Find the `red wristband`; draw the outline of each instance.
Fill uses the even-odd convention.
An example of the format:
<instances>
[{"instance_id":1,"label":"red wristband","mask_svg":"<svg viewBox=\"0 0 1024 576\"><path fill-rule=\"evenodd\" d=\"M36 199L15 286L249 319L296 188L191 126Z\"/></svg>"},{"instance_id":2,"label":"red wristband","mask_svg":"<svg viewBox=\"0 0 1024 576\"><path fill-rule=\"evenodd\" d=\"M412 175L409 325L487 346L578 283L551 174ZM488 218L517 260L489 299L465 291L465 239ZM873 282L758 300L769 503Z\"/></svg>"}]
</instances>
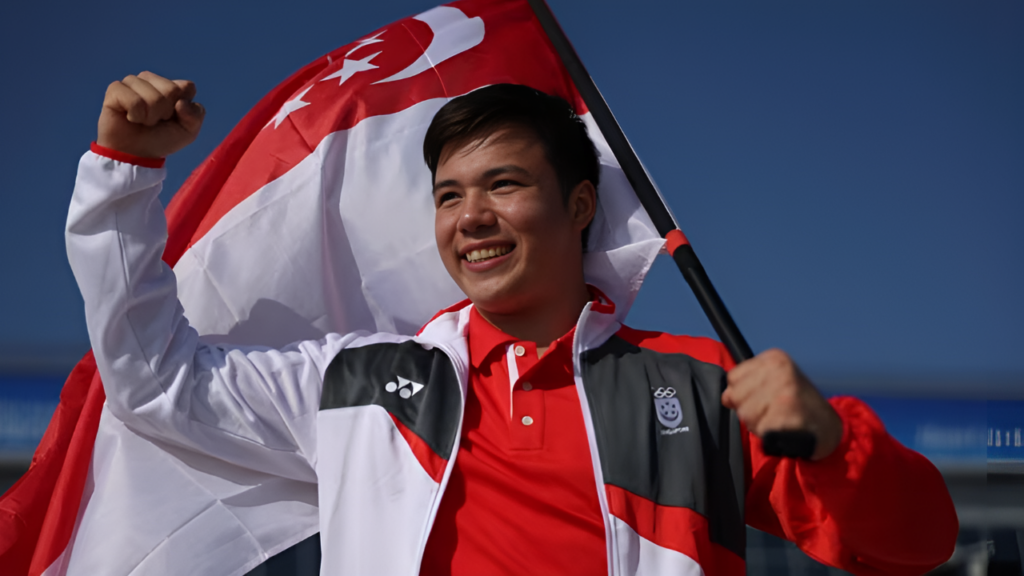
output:
<instances>
[{"instance_id":1,"label":"red wristband","mask_svg":"<svg viewBox=\"0 0 1024 576\"><path fill-rule=\"evenodd\" d=\"M90 150L96 154L117 161L148 168L162 168L165 164L165 158L149 158L137 156L112 149L102 146L93 141L90 146Z\"/></svg>"}]
</instances>

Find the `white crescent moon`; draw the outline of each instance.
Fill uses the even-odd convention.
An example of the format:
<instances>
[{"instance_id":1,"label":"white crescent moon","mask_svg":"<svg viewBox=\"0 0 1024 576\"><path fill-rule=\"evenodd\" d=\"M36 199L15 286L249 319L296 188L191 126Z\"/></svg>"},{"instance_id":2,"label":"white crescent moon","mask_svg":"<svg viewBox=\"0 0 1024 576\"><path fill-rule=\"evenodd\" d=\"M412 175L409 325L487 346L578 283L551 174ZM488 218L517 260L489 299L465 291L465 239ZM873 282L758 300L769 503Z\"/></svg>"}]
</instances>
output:
<instances>
[{"instance_id":1,"label":"white crescent moon","mask_svg":"<svg viewBox=\"0 0 1024 576\"><path fill-rule=\"evenodd\" d=\"M484 24L480 17L469 18L459 9L447 6L439 6L413 17L427 24L433 33L433 37L428 47L418 59L401 71L374 84L396 81L412 77L433 67L448 59L472 48L481 43L484 37Z\"/></svg>"}]
</instances>

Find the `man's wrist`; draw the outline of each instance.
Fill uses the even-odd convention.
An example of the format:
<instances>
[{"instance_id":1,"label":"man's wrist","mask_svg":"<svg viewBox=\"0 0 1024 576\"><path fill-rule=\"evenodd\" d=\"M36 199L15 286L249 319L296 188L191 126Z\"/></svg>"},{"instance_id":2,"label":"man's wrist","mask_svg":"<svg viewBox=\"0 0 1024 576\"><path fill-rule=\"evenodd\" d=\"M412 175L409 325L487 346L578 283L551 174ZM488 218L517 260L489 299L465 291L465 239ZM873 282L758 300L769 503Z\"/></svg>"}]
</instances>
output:
<instances>
[{"instance_id":1,"label":"man's wrist","mask_svg":"<svg viewBox=\"0 0 1024 576\"><path fill-rule=\"evenodd\" d=\"M813 461L819 461L824 459L835 453L842 444L844 439L847 435L846 424L842 417L831 404L826 401L825 406L826 413L823 415L822 424L817 431L818 441L818 446L812 458Z\"/></svg>"},{"instance_id":2,"label":"man's wrist","mask_svg":"<svg viewBox=\"0 0 1024 576\"><path fill-rule=\"evenodd\" d=\"M90 151L98 155L117 161L147 168L163 168L165 164L165 158L149 158L134 155L103 146L94 141L90 146Z\"/></svg>"},{"instance_id":3,"label":"man's wrist","mask_svg":"<svg viewBox=\"0 0 1024 576\"><path fill-rule=\"evenodd\" d=\"M838 454L844 454L849 448L851 437L850 423L841 410L838 410L832 400L827 400L826 402L839 427L821 431L830 437L825 441L833 446L824 453L817 453L812 457L811 461L816 462L828 461ZM823 441L819 433L819 442Z\"/></svg>"}]
</instances>

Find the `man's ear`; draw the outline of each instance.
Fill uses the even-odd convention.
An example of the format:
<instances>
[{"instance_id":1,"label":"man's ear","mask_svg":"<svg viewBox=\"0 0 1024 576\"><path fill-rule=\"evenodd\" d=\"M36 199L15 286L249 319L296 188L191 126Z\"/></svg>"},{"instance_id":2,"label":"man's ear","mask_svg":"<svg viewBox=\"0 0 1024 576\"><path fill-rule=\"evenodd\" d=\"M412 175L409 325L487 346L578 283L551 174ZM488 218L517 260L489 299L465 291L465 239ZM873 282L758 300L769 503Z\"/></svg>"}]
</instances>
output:
<instances>
[{"instance_id":1,"label":"man's ear","mask_svg":"<svg viewBox=\"0 0 1024 576\"><path fill-rule=\"evenodd\" d=\"M575 229L580 232L588 226L595 216L597 207L597 199L596 190L593 184L588 180L584 180L577 184L570 194L567 208L573 221Z\"/></svg>"}]
</instances>

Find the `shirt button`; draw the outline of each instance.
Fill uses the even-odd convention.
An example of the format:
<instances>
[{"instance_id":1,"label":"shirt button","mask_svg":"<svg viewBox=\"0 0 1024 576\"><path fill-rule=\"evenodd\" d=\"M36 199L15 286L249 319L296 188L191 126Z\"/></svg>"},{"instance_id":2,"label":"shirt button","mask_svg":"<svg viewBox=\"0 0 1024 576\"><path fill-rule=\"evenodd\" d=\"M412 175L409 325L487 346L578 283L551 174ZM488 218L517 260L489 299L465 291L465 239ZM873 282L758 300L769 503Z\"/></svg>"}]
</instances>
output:
<instances>
[{"instance_id":1,"label":"shirt button","mask_svg":"<svg viewBox=\"0 0 1024 576\"><path fill-rule=\"evenodd\" d=\"M522 385L522 390L527 391L529 391L533 389L532 383L528 382L524 382Z\"/></svg>"},{"instance_id":2,"label":"shirt button","mask_svg":"<svg viewBox=\"0 0 1024 576\"><path fill-rule=\"evenodd\" d=\"M532 425L534 423L534 419L530 416L524 416L521 421L522 421L523 425L528 426Z\"/></svg>"},{"instance_id":3,"label":"shirt button","mask_svg":"<svg viewBox=\"0 0 1024 576\"><path fill-rule=\"evenodd\" d=\"M517 345L516 347L515 345L514 351L515 355L520 357L524 356L525 352L525 348L521 345Z\"/></svg>"}]
</instances>

